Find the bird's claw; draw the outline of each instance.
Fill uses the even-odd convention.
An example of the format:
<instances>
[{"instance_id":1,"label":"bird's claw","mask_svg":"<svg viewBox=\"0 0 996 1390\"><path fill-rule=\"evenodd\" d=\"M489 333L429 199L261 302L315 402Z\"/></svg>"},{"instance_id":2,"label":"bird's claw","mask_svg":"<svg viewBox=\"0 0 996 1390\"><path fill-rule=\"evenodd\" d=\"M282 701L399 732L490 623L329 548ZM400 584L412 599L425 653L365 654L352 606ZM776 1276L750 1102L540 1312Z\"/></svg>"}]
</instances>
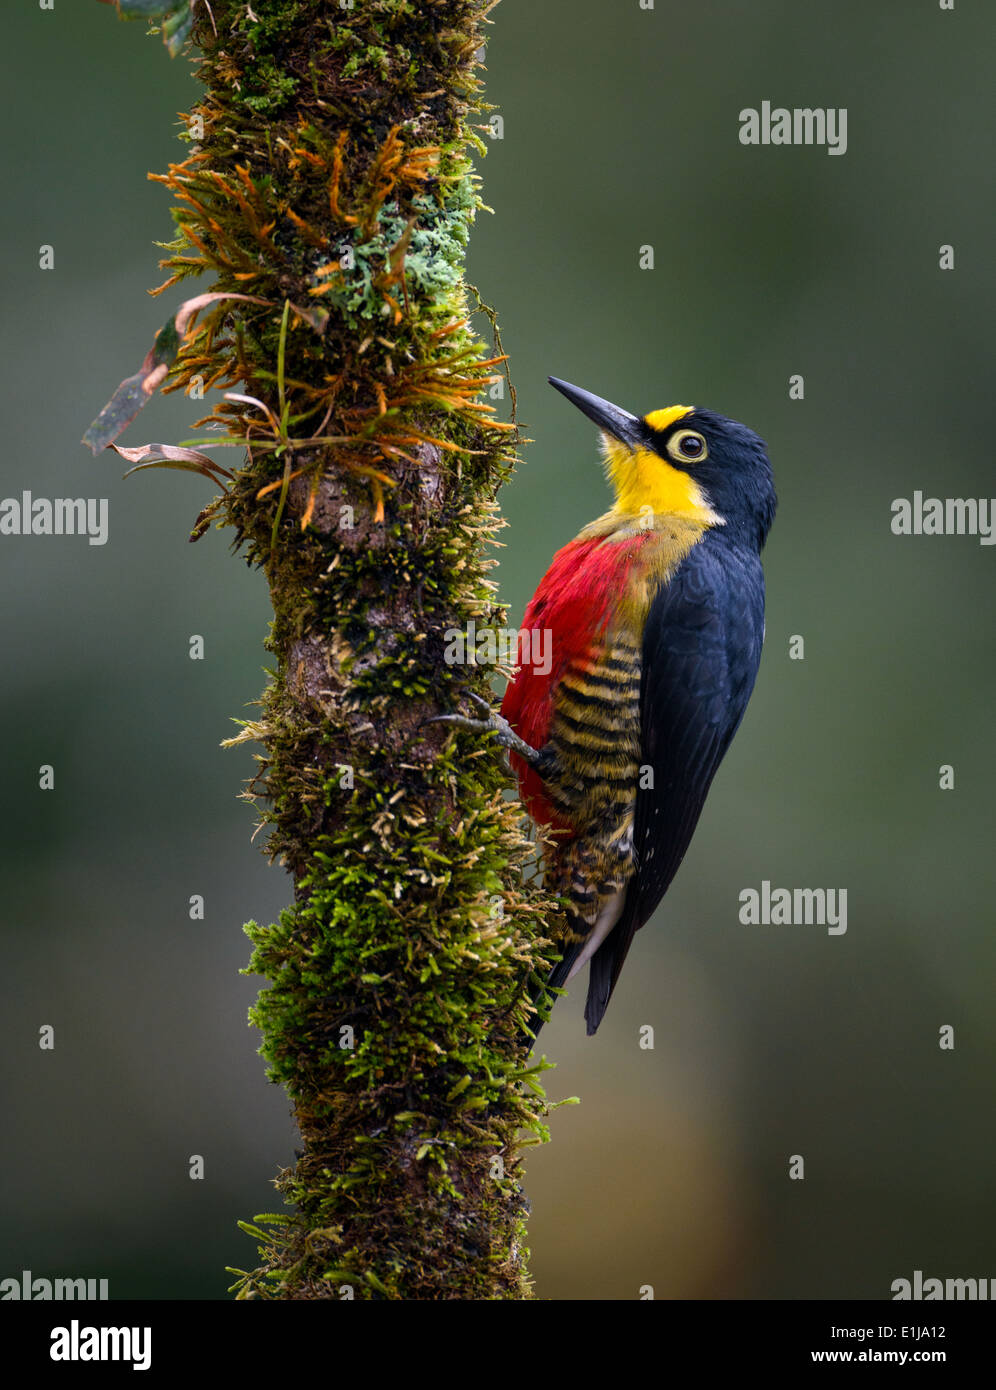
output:
<instances>
[{"instance_id":1,"label":"bird's claw","mask_svg":"<svg viewBox=\"0 0 996 1390\"><path fill-rule=\"evenodd\" d=\"M466 691L466 695L484 710L488 711L488 717L484 719L474 719L456 714L434 716L425 722L444 722L474 732L495 734L497 742L505 748L517 754L532 765L538 758L540 754L521 738L511 727L506 719L500 714L493 712L490 702L476 692Z\"/></svg>"}]
</instances>

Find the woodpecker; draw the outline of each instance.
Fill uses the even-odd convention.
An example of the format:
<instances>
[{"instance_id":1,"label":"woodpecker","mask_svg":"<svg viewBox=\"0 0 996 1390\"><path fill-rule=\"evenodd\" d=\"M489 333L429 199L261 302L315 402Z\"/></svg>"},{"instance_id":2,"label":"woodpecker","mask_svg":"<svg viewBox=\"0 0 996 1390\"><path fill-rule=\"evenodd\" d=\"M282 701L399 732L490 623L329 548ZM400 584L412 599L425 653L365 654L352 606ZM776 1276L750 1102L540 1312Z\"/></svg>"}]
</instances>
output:
<instances>
[{"instance_id":1,"label":"woodpecker","mask_svg":"<svg viewBox=\"0 0 996 1390\"><path fill-rule=\"evenodd\" d=\"M527 608L519 637L519 663L498 717L454 722L495 731L508 750L524 804L536 824L550 827L554 848L547 853L547 885L567 903L561 957L543 988L561 988L588 964L587 1034L597 1032L636 932L653 914L683 860L713 778L742 718L757 675L764 632L764 580L760 557L777 506L771 468L763 441L747 427L707 409L674 405L639 417L553 376L548 381L598 427L614 505L557 553Z\"/></svg>"}]
</instances>

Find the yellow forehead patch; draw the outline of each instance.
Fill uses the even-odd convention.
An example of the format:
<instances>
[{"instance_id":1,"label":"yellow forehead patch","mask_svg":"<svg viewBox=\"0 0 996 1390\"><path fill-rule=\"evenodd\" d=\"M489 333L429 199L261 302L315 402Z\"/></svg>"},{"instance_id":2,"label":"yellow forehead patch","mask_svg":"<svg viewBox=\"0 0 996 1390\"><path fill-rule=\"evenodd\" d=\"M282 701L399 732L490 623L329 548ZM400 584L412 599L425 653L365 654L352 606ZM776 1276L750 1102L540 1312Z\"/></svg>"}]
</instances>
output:
<instances>
[{"instance_id":1,"label":"yellow forehead patch","mask_svg":"<svg viewBox=\"0 0 996 1390\"><path fill-rule=\"evenodd\" d=\"M680 405L674 405L647 414L644 418L645 422L653 429L657 431L662 431L666 429L677 420L690 413L693 408Z\"/></svg>"}]
</instances>

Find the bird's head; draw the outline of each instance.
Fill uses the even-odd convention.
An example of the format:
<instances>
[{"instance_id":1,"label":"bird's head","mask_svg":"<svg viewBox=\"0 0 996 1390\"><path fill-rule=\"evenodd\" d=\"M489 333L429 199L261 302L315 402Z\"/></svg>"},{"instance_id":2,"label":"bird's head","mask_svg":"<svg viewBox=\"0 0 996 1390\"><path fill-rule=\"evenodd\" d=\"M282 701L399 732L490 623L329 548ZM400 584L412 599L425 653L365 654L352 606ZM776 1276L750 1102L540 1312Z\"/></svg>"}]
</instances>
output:
<instances>
[{"instance_id":1,"label":"bird's head","mask_svg":"<svg viewBox=\"0 0 996 1390\"><path fill-rule=\"evenodd\" d=\"M607 473L615 494L615 513L640 525L653 525L675 516L693 519L705 526L725 525L761 549L774 516L776 501L771 468L763 441L744 425L701 407L670 406L639 417L565 381L550 376L549 382L600 428Z\"/></svg>"}]
</instances>

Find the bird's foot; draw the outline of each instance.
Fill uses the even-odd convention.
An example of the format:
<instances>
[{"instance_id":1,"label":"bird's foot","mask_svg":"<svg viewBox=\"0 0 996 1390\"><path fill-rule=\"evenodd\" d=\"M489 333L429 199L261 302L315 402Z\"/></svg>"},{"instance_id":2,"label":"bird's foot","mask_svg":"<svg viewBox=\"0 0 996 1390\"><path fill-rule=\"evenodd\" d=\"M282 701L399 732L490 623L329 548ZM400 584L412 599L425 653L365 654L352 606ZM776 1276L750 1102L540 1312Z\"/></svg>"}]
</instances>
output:
<instances>
[{"instance_id":1,"label":"bird's foot","mask_svg":"<svg viewBox=\"0 0 996 1390\"><path fill-rule=\"evenodd\" d=\"M488 713L488 718L474 719L455 714L436 716L425 722L446 722L460 728L482 733L494 733L499 744L520 756L531 765L535 764L540 756L539 751L533 748L516 734L504 717L492 711L490 703L476 692L466 691L467 696Z\"/></svg>"}]
</instances>

